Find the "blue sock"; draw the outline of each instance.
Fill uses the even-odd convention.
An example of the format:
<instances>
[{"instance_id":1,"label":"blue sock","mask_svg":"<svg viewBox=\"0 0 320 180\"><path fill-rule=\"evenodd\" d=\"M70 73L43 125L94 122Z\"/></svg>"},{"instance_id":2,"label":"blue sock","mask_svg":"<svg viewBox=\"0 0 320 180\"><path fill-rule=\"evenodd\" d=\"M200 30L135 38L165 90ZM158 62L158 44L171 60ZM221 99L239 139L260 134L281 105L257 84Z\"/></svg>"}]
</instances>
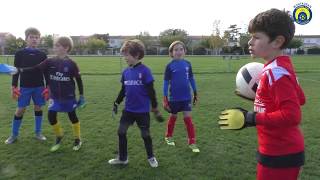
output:
<instances>
[{"instance_id":1,"label":"blue sock","mask_svg":"<svg viewBox=\"0 0 320 180\"><path fill-rule=\"evenodd\" d=\"M42 127L42 119L43 121L42 111L35 111L35 118L34 116L35 120L35 133L37 134L41 133Z\"/></svg>"},{"instance_id":2,"label":"blue sock","mask_svg":"<svg viewBox=\"0 0 320 180\"><path fill-rule=\"evenodd\" d=\"M14 116L14 118L12 122L12 134L13 136L17 136L19 135L19 131L22 121L22 117L20 117Z\"/></svg>"}]
</instances>

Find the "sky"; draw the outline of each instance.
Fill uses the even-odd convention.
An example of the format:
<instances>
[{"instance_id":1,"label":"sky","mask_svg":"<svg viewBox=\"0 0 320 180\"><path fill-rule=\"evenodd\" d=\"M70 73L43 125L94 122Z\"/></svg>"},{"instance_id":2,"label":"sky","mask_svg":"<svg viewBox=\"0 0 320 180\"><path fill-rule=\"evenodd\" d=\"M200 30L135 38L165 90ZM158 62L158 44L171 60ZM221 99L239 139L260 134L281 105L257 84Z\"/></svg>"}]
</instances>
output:
<instances>
[{"instance_id":1,"label":"sky","mask_svg":"<svg viewBox=\"0 0 320 180\"><path fill-rule=\"evenodd\" d=\"M311 5L312 17L311 21L305 25L296 24L296 35L320 35L320 0L306 0L302 1L294 0L208 0L25 0L1 0L0 19L0 32L9 32L18 37L24 38L24 32L27 27L35 27L39 29L42 35L54 35L68 36L83 35L104 34L108 33L113 36L122 35L137 35L141 32L148 32L153 36L157 36L163 31L170 28L186 30L189 35L209 35L213 33L214 22L220 21L219 26L222 32L228 28L231 24L236 24L241 28L240 32L245 32L248 24L251 19L260 12L273 8L290 10L292 12L296 3L303 2Z\"/></svg>"}]
</instances>

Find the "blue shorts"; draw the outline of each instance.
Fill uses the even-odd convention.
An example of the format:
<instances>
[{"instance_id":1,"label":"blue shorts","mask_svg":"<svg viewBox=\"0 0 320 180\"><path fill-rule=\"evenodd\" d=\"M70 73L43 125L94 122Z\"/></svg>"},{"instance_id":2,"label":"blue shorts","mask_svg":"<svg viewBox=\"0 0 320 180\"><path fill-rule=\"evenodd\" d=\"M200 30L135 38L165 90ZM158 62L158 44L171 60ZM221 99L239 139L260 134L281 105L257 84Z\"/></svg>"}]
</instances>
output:
<instances>
[{"instance_id":1,"label":"blue shorts","mask_svg":"<svg viewBox=\"0 0 320 180\"><path fill-rule=\"evenodd\" d=\"M171 110L172 115L173 114L177 114L178 112L187 111L191 111L191 100L186 100L188 101L171 101L169 102L169 106Z\"/></svg>"},{"instance_id":2,"label":"blue shorts","mask_svg":"<svg viewBox=\"0 0 320 180\"><path fill-rule=\"evenodd\" d=\"M42 97L42 93L44 89L44 87L36 87L34 88L20 88L20 92L21 94L19 98L18 99L18 106L19 108L23 108L29 106L31 98L32 98L34 105L42 106L45 105L45 100L43 96Z\"/></svg>"},{"instance_id":3,"label":"blue shorts","mask_svg":"<svg viewBox=\"0 0 320 180\"><path fill-rule=\"evenodd\" d=\"M49 103L48 108L49 111L62 112L71 112L75 110L77 106L77 101L75 99L67 100L63 100L63 101L55 99L49 99Z\"/></svg>"}]
</instances>

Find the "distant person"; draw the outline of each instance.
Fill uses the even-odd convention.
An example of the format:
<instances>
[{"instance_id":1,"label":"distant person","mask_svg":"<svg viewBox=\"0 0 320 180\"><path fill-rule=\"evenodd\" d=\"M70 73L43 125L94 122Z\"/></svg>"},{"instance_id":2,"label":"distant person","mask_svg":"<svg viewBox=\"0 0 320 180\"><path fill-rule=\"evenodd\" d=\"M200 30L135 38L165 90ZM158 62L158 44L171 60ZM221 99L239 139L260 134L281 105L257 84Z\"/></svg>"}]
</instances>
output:
<instances>
[{"instance_id":1,"label":"distant person","mask_svg":"<svg viewBox=\"0 0 320 180\"><path fill-rule=\"evenodd\" d=\"M163 91L164 96L163 99L163 106L170 114L169 118L167 122L167 129L165 137L166 144L174 146L175 144L173 137L173 133L178 112L183 112L183 118L186 128L188 136L188 144L192 151L198 153L200 151L196 144L195 131L194 125L192 121L191 111L192 105L196 105L198 98L196 85L192 70L192 67L190 62L184 59L186 52L186 47L184 43L180 41L174 41L169 48L169 54L172 59L170 63L166 67L164 76ZM190 88L190 84L193 91L193 98L191 95ZM168 88L170 92L168 95Z\"/></svg>"},{"instance_id":2,"label":"distant person","mask_svg":"<svg viewBox=\"0 0 320 180\"><path fill-rule=\"evenodd\" d=\"M50 97L49 102L48 111L48 115L49 123L52 125L56 138L55 144L51 147L50 151L53 152L57 151L60 147L63 136L63 132L60 124L57 118L57 112L66 112L72 124L73 133L74 137L74 143L73 150L77 151L81 148L82 142L80 136L80 123L78 118L76 114L76 107L85 107L85 100L83 94L83 84L80 73L79 69L76 63L68 57L68 53L73 49L73 43L70 37L59 37L54 44L54 51L56 56L51 58L47 59L38 65L33 67L25 68L18 68L18 72L21 74L37 71L41 71L47 74L49 78ZM76 80L79 91L79 99L77 103L76 99L75 88L75 84L74 79Z\"/></svg>"},{"instance_id":3,"label":"distant person","mask_svg":"<svg viewBox=\"0 0 320 180\"><path fill-rule=\"evenodd\" d=\"M147 159L151 167L158 167L158 162L153 152L152 140L150 133L150 102L152 107L151 111L155 114L157 120L161 122L163 119L158 109L158 105L154 88L154 79L150 70L146 65L142 64L141 60L144 56L145 48L143 44L140 40L129 40L124 43L120 50L129 67L124 70L122 74L121 81L122 86L117 98L114 103L113 114L117 114L118 110L118 105L122 102L125 96L125 106L121 116L120 123L118 128L119 146L119 153L117 157L108 161L112 165L120 164L123 165L128 164L127 141L127 129L136 122L141 132L141 136L144 142L147 155Z\"/></svg>"},{"instance_id":4,"label":"distant person","mask_svg":"<svg viewBox=\"0 0 320 180\"><path fill-rule=\"evenodd\" d=\"M5 144L11 144L17 141L19 134L20 127L22 123L23 116L27 106L29 106L32 98L34 106L35 134L35 138L41 141L45 141L46 137L42 133L42 127L43 115L42 106L45 105L45 102L48 98L48 88L46 87L47 83L45 83L45 76L41 70L37 70L35 71L22 74L17 74L12 77L12 98L18 101L17 108L15 112L14 117L12 121L12 128L11 135L7 140L6 138ZM25 35L27 47L20 50L15 53L14 62L14 66L18 68L32 67L42 62L47 58L46 54L38 49L37 48L40 41L40 31L37 29L32 27L25 30Z\"/></svg>"},{"instance_id":5,"label":"distant person","mask_svg":"<svg viewBox=\"0 0 320 180\"><path fill-rule=\"evenodd\" d=\"M299 84L290 57L284 55L282 50L287 46L294 36L295 28L294 23L287 12L273 9L257 14L250 22L248 29L252 36L248 43L250 52L253 57L258 57L265 60L263 71L261 75L254 102L254 111L247 111L241 108L228 109L221 112L219 123L221 129L241 129L245 127L256 126L258 135L257 168L257 173L256 178L259 180L297 180L301 168L304 164L304 138L300 128L301 118L302 120L301 106L305 104L305 98L304 93Z\"/></svg>"}]
</instances>

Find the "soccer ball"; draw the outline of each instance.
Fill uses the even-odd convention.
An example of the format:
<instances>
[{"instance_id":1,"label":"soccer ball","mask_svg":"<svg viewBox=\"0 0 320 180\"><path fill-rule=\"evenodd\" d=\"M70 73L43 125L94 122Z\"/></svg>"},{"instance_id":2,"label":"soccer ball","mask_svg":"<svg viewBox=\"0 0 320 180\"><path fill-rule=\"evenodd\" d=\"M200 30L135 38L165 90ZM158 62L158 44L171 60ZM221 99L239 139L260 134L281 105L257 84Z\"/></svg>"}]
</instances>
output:
<instances>
[{"instance_id":1,"label":"soccer ball","mask_svg":"<svg viewBox=\"0 0 320 180\"><path fill-rule=\"evenodd\" d=\"M243 96L246 98L250 99L254 99L260 78L261 73L264 66L262 63L255 62L251 62L241 67L238 72L236 78L236 90L238 91L239 95Z\"/></svg>"}]
</instances>

